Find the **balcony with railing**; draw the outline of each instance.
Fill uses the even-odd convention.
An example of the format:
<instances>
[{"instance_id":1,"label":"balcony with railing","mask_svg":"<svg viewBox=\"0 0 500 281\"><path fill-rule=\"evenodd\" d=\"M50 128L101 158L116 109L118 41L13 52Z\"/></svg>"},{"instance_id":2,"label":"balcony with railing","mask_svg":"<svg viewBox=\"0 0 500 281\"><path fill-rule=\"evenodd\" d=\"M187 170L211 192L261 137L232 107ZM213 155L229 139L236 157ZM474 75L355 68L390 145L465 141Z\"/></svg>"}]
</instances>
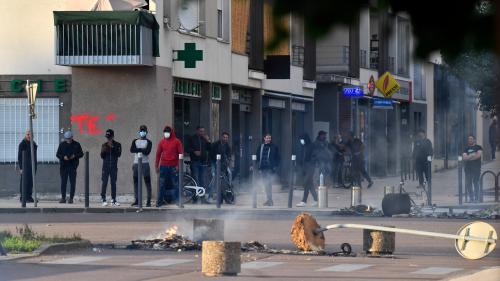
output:
<instances>
[{"instance_id":1,"label":"balcony with railing","mask_svg":"<svg viewBox=\"0 0 500 281\"><path fill-rule=\"evenodd\" d=\"M159 56L158 45L158 34L159 26L153 14L142 11L109 11L71 12L54 12L55 32L55 45L56 65L76 65L80 66L91 65L153 65L154 57Z\"/></svg>"}]
</instances>

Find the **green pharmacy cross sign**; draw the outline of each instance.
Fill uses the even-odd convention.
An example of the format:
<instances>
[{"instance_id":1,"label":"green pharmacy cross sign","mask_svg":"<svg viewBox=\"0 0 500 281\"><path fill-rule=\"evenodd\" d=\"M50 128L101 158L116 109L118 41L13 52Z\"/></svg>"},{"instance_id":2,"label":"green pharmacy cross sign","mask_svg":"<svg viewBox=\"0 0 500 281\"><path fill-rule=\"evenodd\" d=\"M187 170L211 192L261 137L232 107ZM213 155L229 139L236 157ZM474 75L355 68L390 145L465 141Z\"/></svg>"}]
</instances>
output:
<instances>
[{"instance_id":1,"label":"green pharmacy cross sign","mask_svg":"<svg viewBox=\"0 0 500 281\"><path fill-rule=\"evenodd\" d=\"M172 60L175 61L184 61L185 68L196 68L196 61L203 61L203 51L201 50L196 50L196 44L194 43L185 43L184 46L184 50L173 50L175 54L176 51L177 53L177 58Z\"/></svg>"}]
</instances>

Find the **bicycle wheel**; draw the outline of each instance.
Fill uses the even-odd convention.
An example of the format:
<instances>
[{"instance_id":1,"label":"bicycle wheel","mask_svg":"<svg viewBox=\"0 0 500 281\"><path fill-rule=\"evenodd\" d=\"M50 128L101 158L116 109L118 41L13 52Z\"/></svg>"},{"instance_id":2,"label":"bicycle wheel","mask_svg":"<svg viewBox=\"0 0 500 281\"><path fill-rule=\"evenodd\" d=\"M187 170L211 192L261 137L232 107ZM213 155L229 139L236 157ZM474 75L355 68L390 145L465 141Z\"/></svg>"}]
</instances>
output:
<instances>
[{"instance_id":1,"label":"bicycle wheel","mask_svg":"<svg viewBox=\"0 0 500 281\"><path fill-rule=\"evenodd\" d=\"M343 186L346 190L347 189L351 188L353 179L352 177L351 168L347 166L344 166L342 169L342 178Z\"/></svg>"},{"instance_id":2,"label":"bicycle wheel","mask_svg":"<svg viewBox=\"0 0 500 281\"><path fill-rule=\"evenodd\" d=\"M227 205L228 204L234 204L235 202L235 195L232 187L225 179L221 181L221 187L223 191L223 198Z\"/></svg>"},{"instance_id":3,"label":"bicycle wheel","mask_svg":"<svg viewBox=\"0 0 500 281\"><path fill-rule=\"evenodd\" d=\"M196 194L195 190L187 188L186 186L198 186L197 182L190 176L186 174L184 176L183 186L184 185L182 192L183 202L184 204L189 203L193 201L196 201Z\"/></svg>"}]
</instances>

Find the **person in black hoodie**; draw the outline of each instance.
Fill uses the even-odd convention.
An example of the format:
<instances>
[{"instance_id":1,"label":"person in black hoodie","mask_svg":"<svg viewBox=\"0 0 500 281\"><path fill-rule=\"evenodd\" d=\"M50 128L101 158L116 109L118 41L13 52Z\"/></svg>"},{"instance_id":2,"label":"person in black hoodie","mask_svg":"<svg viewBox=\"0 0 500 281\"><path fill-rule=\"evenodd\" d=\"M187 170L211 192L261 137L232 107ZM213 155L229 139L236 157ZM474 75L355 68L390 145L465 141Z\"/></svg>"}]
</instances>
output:
<instances>
[{"instance_id":1,"label":"person in black hoodie","mask_svg":"<svg viewBox=\"0 0 500 281\"><path fill-rule=\"evenodd\" d=\"M209 167L209 154L211 145L210 140L208 136L205 132L205 128L199 125L196 129L196 134L192 136L188 147L188 151L190 155L192 176L198 184L206 189L206 192L210 198L212 192L211 187L205 185L205 180L207 168ZM208 203L208 201L204 198L202 198L202 203Z\"/></svg>"},{"instance_id":2,"label":"person in black hoodie","mask_svg":"<svg viewBox=\"0 0 500 281\"><path fill-rule=\"evenodd\" d=\"M30 146L31 134L30 130L27 130L24 138L19 145L18 152L18 158L19 170L21 175L20 186L20 201L22 201L22 173L27 173L26 182L27 180L26 193L26 202L34 202L32 195L33 182L32 173L31 148ZM37 146L36 142L33 143L34 149L34 155L35 173L37 169ZM26 150L26 170L24 171L22 170L23 166L22 157L22 152Z\"/></svg>"},{"instance_id":3,"label":"person in black hoodie","mask_svg":"<svg viewBox=\"0 0 500 281\"><path fill-rule=\"evenodd\" d=\"M134 192L135 198L134 202L132 206L138 206L138 184L139 180L143 180L138 178L138 159L140 154L142 160L142 164L141 169L143 178L146 185L147 193L147 200L146 207L151 207L151 179L150 174L149 155L151 151L152 147L152 143L147 137L148 130L146 125L141 125L139 129L139 138L133 140L130 150L131 153L134 153L133 172Z\"/></svg>"},{"instance_id":4,"label":"person in black hoodie","mask_svg":"<svg viewBox=\"0 0 500 281\"><path fill-rule=\"evenodd\" d=\"M413 158L415 162L415 168L419 182L419 187L423 187L424 181L424 175L425 173L425 178L428 183L430 175L430 166L429 168L430 163L427 158L433 155L433 150L431 141L428 139L426 137L425 131L422 129L418 131L417 138L414 143L413 152Z\"/></svg>"},{"instance_id":5,"label":"person in black hoodie","mask_svg":"<svg viewBox=\"0 0 500 281\"><path fill-rule=\"evenodd\" d=\"M111 195L112 199L111 206L120 206L116 199L116 192L117 170L118 170L117 165L118 159L121 155L122 151L121 143L114 141L114 132L112 129L108 129L105 134L107 141L102 146L100 155L103 160L102 173L102 186L101 191L102 205L107 206L108 204L106 200L106 191L109 177L111 180Z\"/></svg>"},{"instance_id":6,"label":"person in black hoodie","mask_svg":"<svg viewBox=\"0 0 500 281\"><path fill-rule=\"evenodd\" d=\"M273 206L272 193L272 181L277 171L277 169L280 163L280 157L278 147L272 143L272 137L270 133L266 133L264 137L264 142L258 148L256 152L258 167L257 167L261 174L262 179L266 190L267 201L262 205L267 206Z\"/></svg>"},{"instance_id":7,"label":"person in black hoodie","mask_svg":"<svg viewBox=\"0 0 500 281\"><path fill-rule=\"evenodd\" d=\"M310 191L311 194L315 202L312 203L312 207L317 206L317 202L318 198L315 188L313 185L313 177L315 169L315 165L312 160L313 146L310 139L309 135L305 133L299 137L300 145L300 150L301 154L299 159L303 170L303 176L304 178L303 183L304 191L302 201L295 206L300 207L305 207L308 197Z\"/></svg>"},{"instance_id":8,"label":"person in black hoodie","mask_svg":"<svg viewBox=\"0 0 500 281\"><path fill-rule=\"evenodd\" d=\"M57 151L56 156L60 161L61 190L61 199L58 203L66 203L66 189L68 178L69 178L71 187L70 192L70 197L67 202L72 205L75 191L76 185L77 168L79 164L79 159L83 157L83 152L81 146L77 141L73 140L73 135L71 131L66 131L64 134L64 141L60 143Z\"/></svg>"}]
</instances>

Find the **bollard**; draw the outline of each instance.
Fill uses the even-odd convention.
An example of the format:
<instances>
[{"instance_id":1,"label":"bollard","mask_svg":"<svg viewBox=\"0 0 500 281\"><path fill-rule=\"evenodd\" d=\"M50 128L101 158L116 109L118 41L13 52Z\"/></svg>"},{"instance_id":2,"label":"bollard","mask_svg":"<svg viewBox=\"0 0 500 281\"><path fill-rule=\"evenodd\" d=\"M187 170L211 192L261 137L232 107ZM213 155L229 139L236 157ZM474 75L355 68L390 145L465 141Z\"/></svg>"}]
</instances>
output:
<instances>
[{"instance_id":1,"label":"bollard","mask_svg":"<svg viewBox=\"0 0 500 281\"><path fill-rule=\"evenodd\" d=\"M294 184L293 182L295 169L296 159L296 155L292 155L291 158L291 166L290 181L290 185L288 197L288 208L292 208L293 194L294 188Z\"/></svg>"},{"instance_id":2,"label":"bollard","mask_svg":"<svg viewBox=\"0 0 500 281\"><path fill-rule=\"evenodd\" d=\"M320 185L318 188L318 207L321 208L328 208L328 191L326 186L324 186L324 177L322 173L320 175Z\"/></svg>"},{"instance_id":3,"label":"bollard","mask_svg":"<svg viewBox=\"0 0 500 281\"><path fill-rule=\"evenodd\" d=\"M495 202L498 202L499 201L499 197L500 181L500 172L498 172L495 178L495 191L494 189Z\"/></svg>"},{"instance_id":4,"label":"bollard","mask_svg":"<svg viewBox=\"0 0 500 281\"><path fill-rule=\"evenodd\" d=\"M26 206L27 186L27 176L26 169L27 165L26 163L27 157L26 152L24 149L22 152L22 165L21 170L22 168L21 181L21 193L22 201L21 199L22 208L25 208Z\"/></svg>"},{"instance_id":5,"label":"bollard","mask_svg":"<svg viewBox=\"0 0 500 281\"><path fill-rule=\"evenodd\" d=\"M427 202L428 206L432 206L432 156L428 156L427 158L428 164L429 179L428 181L427 200Z\"/></svg>"},{"instance_id":6,"label":"bollard","mask_svg":"<svg viewBox=\"0 0 500 281\"><path fill-rule=\"evenodd\" d=\"M361 188L357 186L353 186L352 188L351 195L351 207L353 207L361 204L362 200L362 193Z\"/></svg>"},{"instance_id":7,"label":"bollard","mask_svg":"<svg viewBox=\"0 0 500 281\"><path fill-rule=\"evenodd\" d=\"M85 204L85 208L89 208L89 153L90 152L86 151L84 157L85 155L85 160L84 158L85 164L85 171L84 175L85 179L84 194Z\"/></svg>"},{"instance_id":8,"label":"bollard","mask_svg":"<svg viewBox=\"0 0 500 281\"><path fill-rule=\"evenodd\" d=\"M458 165L457 163L458 171L458 189L459 205L462 205L463 203L463 194L462 177L463 179L462 172L462 168L463 162L462 156L458 156Z\"/></svg>"},{"instance_id":9,"label":"bollard","mask_svg":"<svg viewBox=\"0 0 500 281\"><path fill-rule=\"evenodd\" d=\"M252 208L257 208L257 193L256 182L257 184L256 177L257 161L257 157L256 155L252 155L252 178Z\"/></svg>"},{"instance_id":10,"label":"bollard","mask_svg":"<svg viewBox=\"0 0 500 281\"><path fill-rule=\"evenodd\" d=\"M217 199L216 206L217 208L221 208L222 199L221 180L221 154L217 154L216 157L216 172L215 176L216 178L215 185L216 183Z\"/></svg>"},{"instance_id":11,"label":"bollard","mask_svg":"<svg viewBox=\"0 0 500 281\"><path fill-rule=\"evenodd\" d=\"M391 193L395 193L395 187L393 186L384 186L384 196ZM400 192L401 194L401 191Z\"/></svg>"},{"instance_id":12,"label":"bollard","mask_svg":"<svg viewBox=\"0 0 500 281\"><path fill-rule=\"evenodd\" d=\"M184 175L184 167L183 154L179 154L178 156L179 158L178 177L178 206L179 208L183 208L182 197L183 179Z\"/></svg>"},{"instance_id":13,"label":"bollard","mask_svg":"<svg viewBox=\"0 0 500 281\"><path fill-rule=\"evenodd\" d=\"M142 153L138 153L138 159L137 174L138 178L137 195L137 201L139 210L141 211L143 206L142 205L142 183L143 179L142 174Z\"/></svg>"},{"instance_id":14,"label":"bollard","mask_svg":"<svg viewBox=\"0 0 500 281\"><path fill-rule=\"evenodd\" d=\"M202 267L201 272L206 276L212 277L217 276L236 276L241 270L241 242L212 241L203 241L202 246Z\"/></svg>"},{"instance_id":15,"label":"bollard","mask_svg":"<svg viewBox=\"0 0 500 281\"><path fill-rule=\"evenodd\" d=\"M395 249L395 232L388 232L376 230L367 229L363 229L363 251L372 256L389 255L393 253ZM392 225L388 227L393 227Z\"/></svg>"}]
</instances>

